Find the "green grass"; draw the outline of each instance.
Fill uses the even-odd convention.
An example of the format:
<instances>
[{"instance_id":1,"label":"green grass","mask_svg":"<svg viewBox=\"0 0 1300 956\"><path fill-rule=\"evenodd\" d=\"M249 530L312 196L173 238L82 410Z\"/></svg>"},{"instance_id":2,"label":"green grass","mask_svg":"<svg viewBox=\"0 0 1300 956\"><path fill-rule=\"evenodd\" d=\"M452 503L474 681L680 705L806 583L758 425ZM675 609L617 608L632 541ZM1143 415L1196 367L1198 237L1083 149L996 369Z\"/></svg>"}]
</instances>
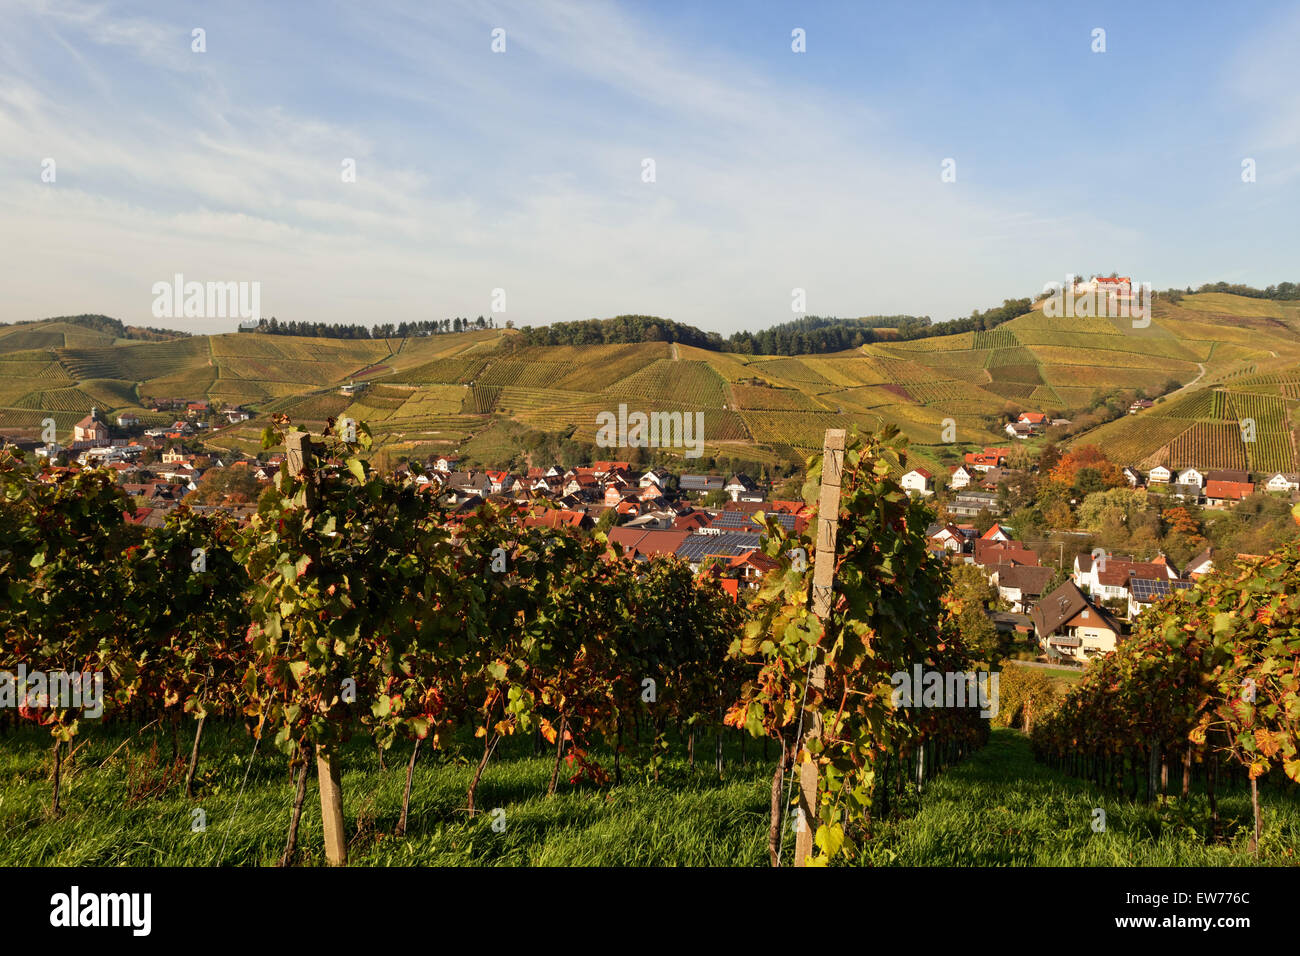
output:
<instances>
[{"instance_id":1,"label":"green grass","mask_svg":"<svg viewBox=\"0 0 1300 956\"><path fill-rule=\"evenodd\" d=\"M995 729L986 748L928 784L920 797L920 810L909 818L887 821L874 835L866 860L876 865L975 866L1208 866L1300 863L1300 806L1293 786L1287 795L1266 787L1260 795L1265 827L1258 859L1246 850L1252 824L1249 793L1241 786L1219 796L1221 843L1206 845L1209 810L1205 797L1195 792L1185 803L1175 798L1164 807L1142 804L1104 793L1092 783L1069 778L1033 760L1026 736L1015 730ZM1093 833L1094 808L1105 810L1105 832ZM1181 785L1181 776L1170 767L1170 781Z\"/></svg>"},{"instance_id":2,"label":"green grass","mask_svg":"<svg viewBox=\"0 0 1300 956\"><path fill-rule=\"evenodd\" d=\"M358 739L345 751L343 783L351 862L356 865L759 865L766 861L768 766L753 762L762 745L750 742L748 767L739 767L738 736L730 734L728 772L721 782L712 768L712 739L701 745L702 761L692 772L678 750L654 784L643 766L625 766L623 786L603 788L570 784L563 765L556 795L545 796L554 755L533 756L532 740L506 740L497 749L480 783L475 803L482 812L471 819L465 811L466 790L482 746L468 741L459 756L424 750L417 764L407 838L391 836L398 821L410 744L402 741L380 772L376 752ZM130 790L175 768L170 732L146 732L101 766L124 739L121 733L97 734L79 751L70 772L65 765L61 816L50 819L50 738L26 729L7 738L0 760L0 865L92 866L97 865L272 865L283 851L293 793L286 759L265 740L253 759L251 741L236 727L210 727L205 734L196 798L187 801L178 783L160 797L131 798ZM323 864L319 802L311 779L299 835L300 863ZM206 833L190 831L195 808L206 811ZM178 750L186 755L194 722L185 720ZM492 830L493 809L505 810L503 833Z\"/></svg>"},{"instance_id":3,"label":"green grass","mask_svg":"<svg viewBox=\"0 0 1300 956\"><path fill-rule=\"evenodd\" d=\"M545 796L553 759L548 752L534 757L531 739L508 739L499 746L479 785L475 818L465 812L465 792L480 751L472 739L447 754L424 749L417 765L407 837L395 838L410 744L399 743L381 772L375 751L361 738L345 750L343 783L353 865L447 865L765 866L771 763L760 759L762 746L750 741L747 765L741 766L737 735L728 733L724 779L712 769L712 738L700 742L701 763L690 770L678 742L656 784L638 756L625 756L622 786L571 785L563 768L556 795ZM111 728L89 735L65 770L60 817L50 817L49 738L29 728L9 735L0 751L0 865L272 865L283 851L293 791L286 759L264 741L254 757L252 741L237 726L217 724L207 729L195 799L185 799L178 784L182 760L172 761L171 732L154 727L131 739ZM864 861L875 865L1248 865L1256 861L1244 850L1250 825L1249 796L1239 787L1219 799L1225 843L1205 845L1206 802L1201 796L1160 809L1102 795L1092 784L1070 779L1033 761L1026 738L1017 731L996 729L987 748L897 801L900 814L876 823ZM1294 864L1300 839L1300 811L1293 788L1288 795L1264 788L1265 831L1259 863ZM299 837L299 863L322 865L319 800L310 781ZM182 722L177 752L187 754L193 722ZM1106 809L1106 833L1092 833L1093 808ZM195 808L206 813L206 832L192 832ZM171 784L158 796L146 792L171 773ZM787 859L794 835L786 834Z\"/></svg>"}]
</instances>

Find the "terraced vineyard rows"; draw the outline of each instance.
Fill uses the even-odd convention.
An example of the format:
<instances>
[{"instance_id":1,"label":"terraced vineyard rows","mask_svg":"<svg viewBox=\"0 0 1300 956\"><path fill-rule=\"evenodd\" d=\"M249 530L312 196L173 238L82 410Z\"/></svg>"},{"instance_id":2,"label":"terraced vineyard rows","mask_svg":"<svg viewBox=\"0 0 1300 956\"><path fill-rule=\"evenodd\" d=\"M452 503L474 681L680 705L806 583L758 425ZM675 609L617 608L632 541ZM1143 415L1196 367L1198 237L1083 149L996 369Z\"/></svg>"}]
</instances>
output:
<instances>
[{"instance_id":1,"label":"terraced vineyard rows","mask_svg":"<svg viewBox=\"0 0 1300 956\"><path fill-rule=\"evenodd\" d=\"M576 369L571 363L561 362L530 362L514 360L497 360L490 362L485 370L475 377L474 382L479 385L547 388L571 373Z\"/></svg>"},{"instance_id":2,"label":"terraced vineyard rows","mask_svg":"<svg viewBox=\"0 0 1300 956\"><path fill-rule=\"evenodd\" d=\"M742 416L755 440L762 442L786 443L800 449L812 449L821 447L826 428L848 428L850 421L846 416L827 413L818 414L801 412L745 411Z\"/></svg>"},{"instance_id":3,"label":"terraced vineyard rows","mask_svg":"<svg viewBox=\"0 0 1300 956\"><path fill-rule=\"evenodd\" d=\"M908 391L920 402L924 404L949 400L963 400L970 399L972 389L968 383L954 381L939 381L926 384L913 384L908 387Z\"/></svg>"},{"instance_id":4,"label":"terraced vineyard rows","mask_svg":"<svg viewBox=\"0 0 1300 956\"><path fill-rule=\"evenodd\" d=\"M828 386L833 384L821 373L815 370L802 360L795 358L779 358L756 361L749 367L759 374L788 382Z\"/></svg>"},{"instance_id":5,"label":"terraced vineyard rows","mask_svg":"<svg viewBox=\"0 0 1300 956\"><path fill-rule=\"evenodd\" d=\"M8 408L2 408L0 412L0 428L40 429L45 417L53 418L60 433L70 431L78 420L85 416L82 412L69 412Z\"/></svg>"},{"instance_id":6,"label":"terraced vineyard rows","mask_svg":"<svg viewBox=\"0 0 1300 956\"><path fill-rule=\"evenodd\" d=\"M1097 439L1113 461L1136 464L1149 458L1153 459L1148 467L1164 462L1169 456L1166 446L1194 424L1184 419L1149 416L1142 428L1127 428L1119 430L1113 435L1098 433Z\"/></svg>"},{"instance_id":7,"label":"terraced vineyard rows","mask_svg":"<svg viewBox=\"0 0 1300 956\"><path fill-rule=\"evenodd\" d=\"M1232 424L1216 424L1200 422L1185 431L1169 444L1169 467L1176 468L1194 466L1200 468L1223 469L1249 469L1249 463L1239 426Z\"/></svg>"},{"instance_id":8,"label":"terraced vineyard rows","mask_svg":"<svg viewBox=\"0 0 1300 956\"><path fill-rule=\"evenodd\" d=\"M509 387L504 387L497 402L497 410L506 414L536 410L553 409L591 401L592 397L590 393L552 389L528 389Z\"/></svg>"},{"instance_id":9,"label":"terraced vineyard rows","mask_svg":"<svg viewBox=\"0 0 1300 956\"><path fill-rule=\"evenodd\" d=\"M1031 397L1038 386L1032 383L998 381L985 386L986 390L1009 400L1026 401Z\"/></svg>"},{"instance_id":10,"label":"terraced vineyard rows","mask_svg":"<svg viewBox=\"0 0 1300 956\"><path fill-rule=\"evenodd\" d=\"M100 409L113 409L138 406L139 402L135 392L134 384L130 382L111 380L88 380L80 383L79 388L90 397Z\"/></svg>"},{"instance_id":11,"label":"terraced vineyard rows","mask_svg":"<svg viewBox=\"0 0 1300 956\"><path fill-rule=\"evenodd\" d=\"M749 410L779 410L794 411L798 410L821 411L826 410L805 393L794 389L778 388L734 384L730 387L738 408Z\"/></svg>"},{"instance_id":12,"label":"terraced vineyard rows","mask_svg":"<svg viewBox=\"0 0 1300 956\"><path fill-rule=\"evenodd\" d=\"M92 378L116 379L134 382L169 376L208 362L209 356L206 338L193 338L172 341L100 348L61 348L54 351L59 362L78 380Z\"/></svg>"},{"instance_id":13,"label":"terraced vineyard rows","mask_svg":"<svg viewBox=\"0 0 1300 956\"><path fill-rule=\"evenodd\" d=\"M719 374L704 361L673 361L669 359L657 361L641 371L610 386L607 392L612 396L633 402L681 404L695 409L720 408L728 402L727 385Z\"/></svg>"},{"instance_id":14,"label":"terraced vineyard rows","mask_svg":"<svg viewBox=\"0 0 1300 956\"><path fill-rule=\"evenodd\" d=\"M1019 343L1015 335L1010 329L1001 328L990 330L973 332L973 347L979 349L1005 349L1018 347Z\"/></svg>"},{"instance_id":15,"label":"terraced vineyard rows","mask_svg":"<svg viewBox=\"0 0 1300 956\"><path fill-rule=\"evenodd\" d=\"M1285 400L1275 395L1234 392L1228 396L1231 416L1242 426L1244 436L1248 437L1249 431L1242 423L1254 423L1254 440L1245 442L1252 469L1259 471L1294 471L1296 466L1293 438L1288 419L1288 407Z\"/></svg>"},{"instance_id":16,"label":"terraced vineyard rows","mask_svg":"<svg viewBox=\"0 0 1300 956\"><path fill-rule=\"evenodd\" d=\"M463 384L473 380L487 365L487 360L482 358L465 359L455 358L441 358L398 372L391 376L386 377L385 381L393 383L428 384Z\"/></svg>"},{"instance_id":17,"label":"terraced vineyard rows","mask_svg":"<svg viewBox=\"0 0 1300 956\"><path fill-rule=\"evenodd\" d=\"M276 402L269 407L267 411L284 412L296 423L309 422L323 422L330 418L338 418L351 403L351 397L339 394L336 390L312 395L302 399L294 399Z\"/></svg>"},{"instance_id":18,"label":"terraced vineyard rows","mask_svg":"<svg viewBox=\"0 0 1300 956\"><path fill-rule=\"evenodd\" d=\"M503 390L502 386L492 386L476 385L466 390L461 409L464 414L486 414L492 412Z\"/></svg>"},{"instance_id":19,"label":"terraced vineyard rows","mask_svg":"<svg viewBox=\"0 0 1300 956\"><path fill-rule=\"evenodd\" d=\"M84 415L95 403L91 396L77 388L38 391L30 393L21 399L12 403L11 407L44 411L80 412Z\"/></svg>"},{"instance_id":20,"label":"terraced vineyard rows","mask_svg":"<svg viewBox=\"0 0 1300 956\"><path fill-rule=\"evenodd\" d=\"M0 357L0 378L7 382L25 384L29 389L34 385L53 387L64 385L72 386L76 382L59 363L47 360L42 362L32 361L18 361Z\"/></svg>"},{"instance_id":21,"label":"terraced vineyard rows","mask_svg":"<svg viewBox=\"0 0 1300 956\"><path fill-rule=\"evenodd\" d=\"M1020 346L1009 347L990 350L984 366L990 370L1004 366L1028 365L1037 363L1035 355L1027 348Z\"/></svg>"}]
</instances>

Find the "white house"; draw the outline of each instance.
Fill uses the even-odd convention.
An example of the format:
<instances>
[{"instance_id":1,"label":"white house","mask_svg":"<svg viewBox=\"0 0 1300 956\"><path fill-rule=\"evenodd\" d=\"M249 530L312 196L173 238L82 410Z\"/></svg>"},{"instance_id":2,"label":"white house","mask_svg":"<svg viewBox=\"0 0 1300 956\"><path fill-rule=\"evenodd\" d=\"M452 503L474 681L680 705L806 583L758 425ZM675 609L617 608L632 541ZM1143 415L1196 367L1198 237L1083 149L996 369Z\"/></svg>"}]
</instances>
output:
<instances>
[{"instance_id":1,"label":"white house","mask_svg":"<svg viewBox=\"0 0 1300 956\"><path fill-rule=\"evenodd\" d=\"M981 536L981 540L991 541L1006 542L1013 540L1012 536L1006 532L1000 523L995 523Z\"/></svg>"},{"instance_id":2,"label":"white house","mask_svg":"<svg viewBox=\"0 0 1300 956\"><path fill-rule=\"evenodd\" d=\"M496 494L507 492L513 488L515 482L514 477L505 471L490 471L486 473L491 483L490 488L491 493Z\"/></svg>"},{"instance_id":3,"label":"white house","mask_svg":"<svg viewBox=\"0 0 1300 956\"><path fill-rule=\"evenodd\" d=\"M140 420L138 416L132 413L125 413L118 416L117 422L119 426L124 428L135 427L140 424Z\"/></svg>"},{"instance_id":4,"label":"white house","mask_svg":"<svg viewBox=\"0 0 1300 956\"><path fill-rule=\"evenodd\" d=\"M900 481L900 485L909 492L916 492L923 496L929 496L934 493L933 484L933 475L927 470L923 468L916 468L903 475Z\"/></svg>"},{"instance_id":5,"label":"white house","mask_svg":"<svg viewBox=\"0 0 1300 956\"><path fill-rule=\"evenodd\" d=\"M952 473L949 484L950 488L954 489L961 489L967 487L972 481L974 476L971 471L962 465L958 465Z\"/></svg>"},{"instance_id":6,"label":"white house","mask_svg":"<svg viewBox=\"0 0 1300 956\"><path fill-rule=\"evenodd\" d=\"M943 526L928 537L931 542L948 552L963 553L966 548L966 539L961 530L954 525L950 524Z\"/></svg>"},{"instance_id":7,"label":"white house","mask_svg":"<svg viewBox=\"0 0 1300 956\"><path fill-rule=\"evenodd\" d=\"M1030 613L1037 637L1044 650L1071 659L1088 659L1114 651L1121 632L1121 626L1109 612L1091 602L1074 583L1067 581L1054 591L1037 602Z\"/></svg>"},{"instance_id":8,"label":"white house","mask_svg":"<svg viewBox=\"0 0 1300 956\"><path fill-rule=\"evenodd\" d=\"M1300 491L1300 474L1278 472L1271 476L1265 484L1265 489L1270 492L1291 492Z\"/></svg>"},{"instance_id":9,"label":"white house","mask_svg":"<svg viewBox=\"0 0 1300 956\"><path fill-rule=\"evenodd\" d=\"M1136 488L1143 483L1142 477L1138 471L1131 467L1126 467L1122 469L1122 474L1132 488Z\"/></svg>"},{"instance_id":10,"label":"white house","mask_svg":"<svg viewBox=\"0 0 1300 956\"><path fill-rule=\"evenodd\" d=\"M668 480L671 476L666 470L659 468L655 468L643 474L639 480L639 487L643 489L653 486L661 490L666 487Z\"/></svg>"},{"instance_id":11,"label":"white house","mask_svg":"<svg viewBox=\"0 0 1300 956\"><path fill-rule=\"evenodd\" d=\"M1190 580L1194 581L1211 572L1214 567L1214 551L1208 548L1190 560L1184 571L1185 577Z\"/></svg>"},{"instance_id":12,"label":"white house","mask_svg":"<svg viewBox=\"0 0 1300 956\"><path fill-rule=\"evenodd\" d=\"M742 496L749 500L753 495L755 488L753 481L743 474L737 474L732 476L724 486L724 491L729 494L734 502L741 500Z\"/></svg>"},{"instance_id":13,"label":"white house","mask_svg":"<svg viewBox=\"0 0 1300 956\"><path fill-rule=\"evenodd\" d=\"M1033 427L1027 424L1019 422L1011 422L1006 425L1004 429L1009 436L1021 440L1026 440L1032 436L1034 432Z\"/></svg>"},{"instance_id":14,"label":"white house","mask_svg":"<svg viewBox=\"0 0 1300 956\"><path fill-rule=\"evenodd\" d=\"M1162 465L1158 465L1149 471L1147 477L1149 482L1158 483L1169 483L1172 477L1172 473L1169 468Z\"/></svg>"},{"instance_id":15,"label":"white house","mask_svg":"<svg viewBox=\"0 0 1300 956\"><path fill-rule=\"evenodd\" d=\"M1203 488L1205 483L1205 477L1201 472L1193 467L1189 467L1179 472L1177 478L1177 484L1184 485L1194 485L1199 488Z\"/></svg>"}]
</instances>

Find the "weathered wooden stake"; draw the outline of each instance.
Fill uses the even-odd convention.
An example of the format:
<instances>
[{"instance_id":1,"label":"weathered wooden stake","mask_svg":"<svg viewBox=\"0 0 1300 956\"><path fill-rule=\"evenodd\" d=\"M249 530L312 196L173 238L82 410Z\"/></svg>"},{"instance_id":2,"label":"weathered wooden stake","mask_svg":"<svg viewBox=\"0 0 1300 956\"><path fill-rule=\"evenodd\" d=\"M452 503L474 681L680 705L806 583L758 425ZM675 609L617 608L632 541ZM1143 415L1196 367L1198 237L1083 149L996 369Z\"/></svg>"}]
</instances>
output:
<instances>
[{"instance_id":1,"label":"weathered wooden stake","mask_svg":"<svg viewBox=\"0 0 1300 956\"><path fill-rule=\"evenodd\" d=\"M347 864L347 846L338 758L336 754L322 746L317 747L317 768L322 814L323 833L327 860L330 866L342 866Z\"/></svg>"},{"instance_id":2,"label":"weathered wooden stake","mask_svg":"<svg viewBox=\"0 0 1300 956\"><path fill-rule=\"evenodd\" d=\"M829 429L825 434L812 591L812 612L824 622L832 606L839 510L846 432L842 429ZM800 765L798 810L801 823L797 830L794 862L797 867L806 865L813 848L817 815L818 766L815 760L807 760ZM804 714L804 749L812 741L820 738L822 730L819 712L815 710ZM825 687L825 666L819 648L811 668L810 691L819 692Z\"/></svg>"}]
</instances>

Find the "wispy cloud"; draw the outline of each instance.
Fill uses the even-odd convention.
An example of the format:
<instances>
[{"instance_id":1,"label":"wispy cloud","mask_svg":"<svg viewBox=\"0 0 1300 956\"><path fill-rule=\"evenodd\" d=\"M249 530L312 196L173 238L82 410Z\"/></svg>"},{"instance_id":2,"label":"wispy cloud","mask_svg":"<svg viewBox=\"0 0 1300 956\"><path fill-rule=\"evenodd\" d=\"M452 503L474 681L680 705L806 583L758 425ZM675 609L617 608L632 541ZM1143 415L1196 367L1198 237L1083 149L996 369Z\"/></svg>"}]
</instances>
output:
<instances>
[{"instance_id":1,"label":"wispy cloud","mask_svg":"<svg viewBox=\"0 0 1300 956\"><path fill-rule=\"evenodd\" d=\"M7 32L0 42L0 213L13 268L0 321L85 309L146 321L152 282L172 274L262 281L264 310L284 317L367 322L486 313L492 288L508 289L510 317L522 324L637 310L725 330L789 319L791 289L807 289L809 310L822 313L927 312L941 319L1035 289L1067 268L1127 261L1137 275L1171 268L1180 236L1156 237L1125 201L1097 201L1099 193L1060 188L1061 170L1022 162L1033 140L954 136L951 151L936 152L923 99L884 92L860 64L837 71L793 71L708 33L685 33L653 8L597 3L462 3L331 5L307 18L295 10L240 5L153 11L132 5L28 3L6 12ZM1025 171L1007 183L994 174L1009 152ZM940 160L956 154L958 183L940 183ZM208 53L189 51L193 26L208 30ZM58 183L39 181L44 157L58 161ZM494 27L506 29L506 54L488 48ZM356 160L356 182L340 178L344 158ZM645 158L655 161L656 182L641 181ZM892 69L923 69L927 54Z\"/></svg>"}]
</instances>

